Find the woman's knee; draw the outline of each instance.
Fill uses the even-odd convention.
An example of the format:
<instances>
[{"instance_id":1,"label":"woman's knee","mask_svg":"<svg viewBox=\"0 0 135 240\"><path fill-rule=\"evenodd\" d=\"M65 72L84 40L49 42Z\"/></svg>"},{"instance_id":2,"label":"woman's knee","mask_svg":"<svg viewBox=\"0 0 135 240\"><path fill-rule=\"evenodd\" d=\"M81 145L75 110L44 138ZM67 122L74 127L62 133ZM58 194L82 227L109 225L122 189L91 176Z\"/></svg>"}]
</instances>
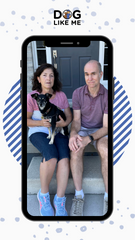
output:
<instances>
[{"instance_id":1,"label":"woman's knee","mask_svg":"<svg viewBox=\"0 0 135 240\"><path fill-rule=\"evenodd\" d=\"M45 166L49 166L47 167L52 166L53 166L57 164L57 159L55 158L49 159L47 162L44 157L43 160L41 163L41 165Z\"/></svg>"},{"instance_id":2,"label":"woman's knee","mask_svg":"<svg viewBox=\"0 0 135 240\"><path fill-rule=\"evenodd\" d=\"M58 163L57 168L57 172L61 170L63 171L67 171L68 170L69 171L70 166L69 159L68 158L65 158L61 159Z\"/></svg>"}]
</instances>

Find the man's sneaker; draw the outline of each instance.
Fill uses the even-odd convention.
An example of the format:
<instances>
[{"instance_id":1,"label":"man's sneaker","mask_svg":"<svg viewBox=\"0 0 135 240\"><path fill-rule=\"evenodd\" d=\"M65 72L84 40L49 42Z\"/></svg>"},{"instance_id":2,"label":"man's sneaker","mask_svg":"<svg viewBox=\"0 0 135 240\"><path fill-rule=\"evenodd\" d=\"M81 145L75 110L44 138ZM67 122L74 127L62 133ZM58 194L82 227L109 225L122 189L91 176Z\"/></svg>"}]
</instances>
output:
<instances>
[{"instance_id":1,"label":"man's sneaker","mask_svg":"<svg viewBox=\"0 0 135 240\"><path fill-rule=\"evenodd\" d=\"M70 216L83 216L83 211L84 201L84 197L83 199L81 195L76 196L78 197L73 197L75 198L71 201L73 201L70 212Z\"/></svg>"},{"instance_id":2,"label":"man's sneaker","mask_svg":"<svg viewBox=\"0 0 135 240\"><path fill-rule=\"evenodd\" d=\"M41 216L54 216L54 210L50 202L50 197L49 193L47 193L43 195L39 194L41 193L41 191L40 189L37 195L38 200L40 205L40 212Z\"/></svg>"},{"instance_id":3,"label":"man's sneaker","mask_svg":"<svg viewBox=\"0 0 135 240\"><path fill-rule=\"evenodd\" d=\"M56 194L53 201L54 206L56 213L55 211L55 216L68 216L68 214L66 208L65 209L66 197L65 196L61 198L57 198Z\"/></svg>"},{"instance_id":4,"label":"man's sneaker","mask_svg":"<svg viewBox=\"0 0 135 240\"><path fill-rule=\"evenodd\" d=\"M104 203L103 208L103 215L105 215L107 213L108 209L108 198L105 198L104 201L103 205Z\"/></svg>"}]
</instances>

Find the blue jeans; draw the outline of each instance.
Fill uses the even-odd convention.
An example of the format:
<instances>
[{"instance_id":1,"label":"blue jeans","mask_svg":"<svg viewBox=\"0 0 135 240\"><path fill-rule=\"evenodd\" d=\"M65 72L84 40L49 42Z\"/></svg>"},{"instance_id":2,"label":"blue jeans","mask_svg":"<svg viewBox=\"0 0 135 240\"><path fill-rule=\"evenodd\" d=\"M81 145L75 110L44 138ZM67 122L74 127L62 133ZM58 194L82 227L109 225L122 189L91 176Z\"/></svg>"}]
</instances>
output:
<instances>
[{"instance_id":1,"label":"blue jeans","mask_svg":"<svg viewBox=\"0 0 135 240\"><path fill-rule=\"evenodd\" d=\"M62 133L57 133L54 139L54 143L53 144L49 144L50 139L47 139L47 135L48 136L46 133L38 132L33 134L32 134L29 138L32 144L39 150L43 157L42 162L43 162L44 157L46 162L47 161L53 158L56 158L57 160L57 162L64 158L66 158L70 159L70 150L68 146L69 140L70 139L66 136L61 134Z\"/></svg>"}]
</instances>

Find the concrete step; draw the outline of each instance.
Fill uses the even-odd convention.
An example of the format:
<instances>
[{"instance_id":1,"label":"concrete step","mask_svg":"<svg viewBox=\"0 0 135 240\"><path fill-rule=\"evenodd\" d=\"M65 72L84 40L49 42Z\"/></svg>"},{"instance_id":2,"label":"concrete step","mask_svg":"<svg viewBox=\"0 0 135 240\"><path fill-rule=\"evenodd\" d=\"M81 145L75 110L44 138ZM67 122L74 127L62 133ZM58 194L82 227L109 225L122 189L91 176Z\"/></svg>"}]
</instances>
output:
<instances>
[{"instance_id":1,"label":"concrete step","mask_svg":"<svg viewBox=\"0 0 135 240\"><path fill-rule=\"evenodd\" d=\"M102 216L103 214L103 199L104 195L102 194L97 194L95 195L91 194L87 194L85 195L84 212L84 216ZM39 203L37 199L37 195L27 195L27 207L28 213L32 216L40 216L39 205ZM68 213L68 217L70 215L70 211L72 203L72 199L74 198L74 194L69 194L71 195L65 195L66 197L66 208ZM53 207L53 203L54 195L50 195L50 200Z\"/></svg>"},{"instance_id":2,"label":"concrete step","mask_svg":"<svg viewBox=\"0 0 135 240\"><path fill-rule=\"evenodd\" d=\"M31 143L28 137L27 140L27 153L39 153L39 152ZM88 144L85 149L85 152L94 152L95 153L96 152L97 154L97 150L94 148L95 147L90 144ZM68 127L68 131L70 132L71 128L71 122ZM28 133L28 129L27 127L27 131Z\"/></svg>"},{"instance_id":3,"label":"concrete step","mask_svg":"<svg viewBox=\"0 0 135 240\"><path fill-rule=\"evenodd\" d=\"M101 165L99 156L84 156L84 164L83 181L82 186L85 194L101 194L105 192L103 180L101 172ZM27 171L27 194L37 194L40 188L40 179L39 170L41 159L43 157L33 157L31 162ZM55 194L57 189L56 176L56 168L52 179L50 184L50 188L49 190L50 194ZM74 185L72 177L71 172L70 172L67 189L66 190L66 194L74 194Z\"/></svg>"},{"instance_id":4,"label":"concrete step","mask_svg":"<svg viewBox=\"0 0 135 240\"><path fill-rule=\"evenodd\" d=\"M39 153L39 152L31 143L28 137L27 142L27 153ZM95 147L90 144L88 144L85 149L85 152L94 152L94 153L98 151L94 148Z\"/></svg>"}]
</instances>

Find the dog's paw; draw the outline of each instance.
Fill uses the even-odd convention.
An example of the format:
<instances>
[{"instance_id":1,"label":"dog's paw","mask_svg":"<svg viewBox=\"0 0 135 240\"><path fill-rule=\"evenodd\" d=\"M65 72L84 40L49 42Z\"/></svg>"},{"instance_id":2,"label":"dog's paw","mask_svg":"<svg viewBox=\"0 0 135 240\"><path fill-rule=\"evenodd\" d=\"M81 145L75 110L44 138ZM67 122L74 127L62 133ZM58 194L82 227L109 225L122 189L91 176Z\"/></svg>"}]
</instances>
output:
<instances>
[{"instance_id":1,"label":"dog's paw","mask_svg":"<svg viewBox=\"0 0 135 240\"><path fill-rule=\"evenodd\" d=\"M49 145L53 144L53 143L52 139L49 143Z\"/></svg>"},{"instance_id":2,"label":"dog's paw","mask_svg":"<svg viewBox=\"0 0 135 240\"><path fill-rule=\"evenodd\" d=\"M61 131L61 134L65 135L64 130L62 127L60 133Z\"/></svg>"},{"instance_id":3,"label":"dog's paw","mask_svg":"<svg viewBox=\"0 0 135 240\"><path fill-rule=\"evenodd\" d=\"M52 137L48 135L47 138L48 139L50 139Z\"/></svg>"}]
</instances>

